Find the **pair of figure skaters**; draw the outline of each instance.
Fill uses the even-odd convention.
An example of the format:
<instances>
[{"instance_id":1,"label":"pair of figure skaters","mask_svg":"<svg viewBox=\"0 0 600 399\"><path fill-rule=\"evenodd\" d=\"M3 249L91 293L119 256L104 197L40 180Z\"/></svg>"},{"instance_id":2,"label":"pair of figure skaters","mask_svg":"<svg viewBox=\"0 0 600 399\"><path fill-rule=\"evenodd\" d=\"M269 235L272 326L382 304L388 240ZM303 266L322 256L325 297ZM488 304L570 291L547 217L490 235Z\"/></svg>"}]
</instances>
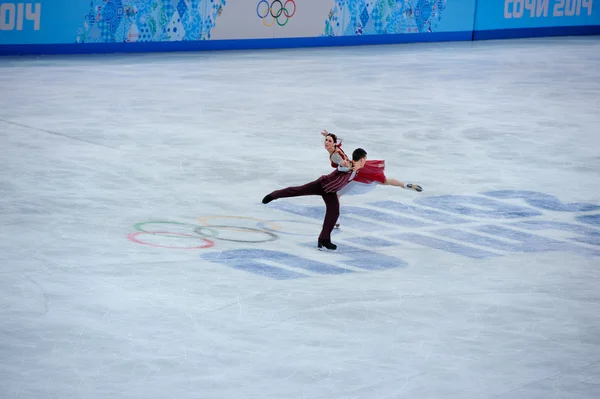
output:
<instances>
[{"instance_id":1,"label":"pair of figure skaters","mask_svg":"<svg viewBox=\"0 0 600 399\"><path fill-rule=\"evenodd\" d=\"M414 184L406 184L398 180L385 177L385 160L367 160L367 153L363 148L358 148L353 151L351 160L341 148L342 142L337 136L324 130L321 134L325 137L324 146L328 153L331 166L336 169L328 175L324 175L309 183L299 186L292 186L271 192L263 198L262 203L266 204L274 200L284 198L314 195L321 196L325 202L326 210L321 232L318 238L318 249L336 250L337 246L331 242L331 233L335 227L340 227L337 223L340 213L339 195L354 194L367 192L378 184L395 186L422 192L421 186Z\"/></svg>"}]
</instances>

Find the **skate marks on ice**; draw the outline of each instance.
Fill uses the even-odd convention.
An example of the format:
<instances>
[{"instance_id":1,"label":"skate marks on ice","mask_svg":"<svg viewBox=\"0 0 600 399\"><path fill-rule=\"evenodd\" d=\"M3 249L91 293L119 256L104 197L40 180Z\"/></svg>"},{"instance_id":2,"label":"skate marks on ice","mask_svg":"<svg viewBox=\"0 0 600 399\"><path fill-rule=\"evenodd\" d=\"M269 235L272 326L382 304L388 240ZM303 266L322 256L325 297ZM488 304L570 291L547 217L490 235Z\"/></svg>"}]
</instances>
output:
<instances>
[{"instance_id":1,"label":"skate marks on ice","mask_svg":"<svg viewBox=\"0 0 600 399\"><path fill-rule=\"evenodd\" d=\"M336 240L339 249L335 255L321 257L317 260L279 249L273 244L283 236L298 237L297 244L302 248L315 248L317 234L322 222L324 211L321 206L307 206L292 202L273 202L269 207L297 216L299 219L266 220L241 216L203 216L193 222L177 221L149 221L137 223L127 238L134 243L169 249L201 250L201 259L278 280L296 279L322 275L336 275L383 270L407 266L408 262L399 256L409 243L424 251L432 250L473 259L483 259L523 253L561 252L584 257L600 257L600 205L589 203L566 203L552 195L535 191L502 190L484 192L479 195L452 195L423 197L415 200L411 205L393 201L372 202L362 206L342 206L342 227L345 238ZM243 244L246 248L218 250L220 241ZM268 245L268 249L255 247L259 244Z\"/></svg>"}]
</instances>

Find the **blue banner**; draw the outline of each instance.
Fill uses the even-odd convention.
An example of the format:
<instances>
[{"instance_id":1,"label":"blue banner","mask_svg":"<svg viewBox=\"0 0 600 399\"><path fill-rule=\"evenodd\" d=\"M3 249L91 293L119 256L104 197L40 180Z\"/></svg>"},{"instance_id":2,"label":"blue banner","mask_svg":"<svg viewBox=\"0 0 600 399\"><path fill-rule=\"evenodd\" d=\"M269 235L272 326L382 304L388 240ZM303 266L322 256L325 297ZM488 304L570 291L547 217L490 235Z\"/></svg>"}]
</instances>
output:
<instances>
[{"instance_id":1,"label":"blue banner","mask_svg":"<svg viewBox=\"0 0 600 399\"><path fill-rule=\"evenodd\" d=\"M56 0L39 0L31 2L6 1L0 0L0 44L39 44L62 43L74 43L78 25L83 22L83 17L89 12L90 0L70 0L66 1Z\"/></svg>"},{"instance_id":2,"label":"blue banner","mask_svg":"<svg viewBox=\"0 0 600 399\"><path fill-rule=\"evenodd\" d=\"M600 26L600 0L596 0L596 5L593 0L478 0L475 23L475 30L488 30L534 28L543 28L577 26Z\"/></svg>"},{"instance_id":3,"label":"blue banner","mask_svg":"<svg viewBox=\"0 0 600 399\"><path fill-rule=\"evenodd\" d=\"M132 43L187 42L213 40L269 39L333 37L346 37L368 35L425 34L448 32L462 32L467 35L472 31L476 0L246 0L35 0L31 3L20 0L0 0L0 44L29 45L105 43Z\"/></svg>"}]
</instances>

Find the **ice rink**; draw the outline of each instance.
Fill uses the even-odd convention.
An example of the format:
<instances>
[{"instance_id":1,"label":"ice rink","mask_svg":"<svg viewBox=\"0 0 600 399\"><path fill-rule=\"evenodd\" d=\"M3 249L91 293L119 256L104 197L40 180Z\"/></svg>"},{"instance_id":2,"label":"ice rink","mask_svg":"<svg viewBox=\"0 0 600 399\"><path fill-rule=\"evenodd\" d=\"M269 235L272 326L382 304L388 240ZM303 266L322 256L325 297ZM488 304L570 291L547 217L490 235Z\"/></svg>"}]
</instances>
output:
<instances>
[{"instance_id":1,"label":"ice rink","mask_svg":"<svg viewBox=\"0 0 600 399\"><path fill-rule=\"evenodd\" d=\"M22 58L0 58L0 398L349 399L406 398L599 399L600 395L600 37L591 37L272 51ZM387 176L423 186L423 193L383 185L366 194L341 197L341 229L333 231L337 254L315 250L324 208L320 197L281 199L264 206L260 199L274 189L303 184L332 171L320 132L323 128L342 136L346 153L363 146L370 159L385 159Z\"/></svg>"}]
</instances>

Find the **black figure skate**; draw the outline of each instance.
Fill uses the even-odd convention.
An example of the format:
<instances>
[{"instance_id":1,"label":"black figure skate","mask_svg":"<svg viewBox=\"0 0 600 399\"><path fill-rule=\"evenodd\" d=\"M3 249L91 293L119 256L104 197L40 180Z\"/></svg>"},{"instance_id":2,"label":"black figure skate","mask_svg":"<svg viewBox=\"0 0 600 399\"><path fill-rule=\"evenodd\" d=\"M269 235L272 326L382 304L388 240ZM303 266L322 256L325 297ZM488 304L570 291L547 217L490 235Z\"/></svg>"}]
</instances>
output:
<instances>
[{"instance_id":1,"label":"black figure skate","mask_svg":"<svg viewBox=\"0 0 600 399\"><path fill-rule=\"evenodd\" d=\"M267 204L274 200L273 196L270 194L266 195L262 200L263 205L264 204Z\"/></svg>"},{"instance_id":2,"label":"black figure skate","mask_svg":"<svg viewBox=\"0 0 600 399\"><path fill-rule=\"evenodd\" d=\"M329 241L329 242L324 241L322 240L318 240L318 248L319 250L323 250L323 247L328 250L331 251L335 251L337 248L337 246Z\"/></svg>"},{"instance_id":3,"label":"black figure skate","mask_svg":"<svg viewBox=\"0 0 600 399\"><path fill-rule=\"evenodd\" d=\"M422 187L420 185L414 184L406 184L406 188L415 190L415 191L419 192L423 191Z\"/></svg>"}]
</instances>

